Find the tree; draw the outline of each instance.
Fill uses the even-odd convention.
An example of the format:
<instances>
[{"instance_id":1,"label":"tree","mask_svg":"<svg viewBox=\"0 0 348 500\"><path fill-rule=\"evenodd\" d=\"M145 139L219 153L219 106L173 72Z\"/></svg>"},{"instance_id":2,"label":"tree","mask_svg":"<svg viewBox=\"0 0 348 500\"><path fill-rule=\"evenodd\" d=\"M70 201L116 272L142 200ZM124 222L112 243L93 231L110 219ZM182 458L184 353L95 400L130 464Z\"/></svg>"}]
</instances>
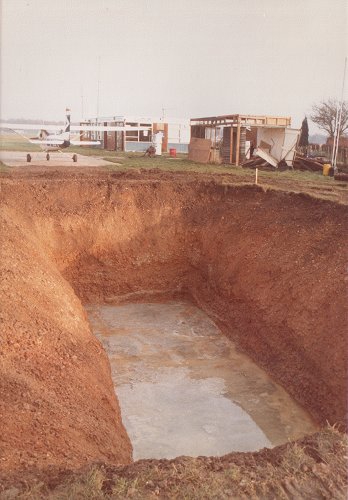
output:
<instances>
[{"instance_id":1,"label":"tree","mask_svg":"<svg viewBox=\"0 0 348 500\"><path fill-rule=\"evenodd\" d=\"M339 101L332 99L326 100L328 101L323 101L319 104L312 105L312 112L310 116L311 121L318 125L318 127L324 130L328 133L330 137L334 137L335 131L335 127L337 111L337 107L339 109L341 103ZM348 102L343 100L342 107L342 113L341 124L339 132L341 136L348 128Z\"/></svg>"},{"instance_id":2,"label":"tree","mask_svg":"<svg viewBox=\"0 0 348 500\"><path fill-rule=\"evenodd\" d=\"M308 146L309 138L309 134L308 121L306 116L302 122L301 131L299 141L299 146L302 147L306 147Z\"/></svg>"}]
</instances>

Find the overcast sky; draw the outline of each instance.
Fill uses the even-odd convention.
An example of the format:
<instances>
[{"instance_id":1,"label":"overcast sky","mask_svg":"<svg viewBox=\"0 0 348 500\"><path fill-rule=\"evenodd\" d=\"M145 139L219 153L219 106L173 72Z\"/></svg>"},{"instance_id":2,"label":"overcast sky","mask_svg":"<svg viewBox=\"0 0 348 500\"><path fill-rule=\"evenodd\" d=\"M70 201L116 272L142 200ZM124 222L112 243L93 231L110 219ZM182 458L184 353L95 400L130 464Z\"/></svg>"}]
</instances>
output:
<instances>
[{"instance_id":1,"label":"overcast sky","mask_svg":"<svg viewBox=\"0 0 348 500\"><path fill-rule=\"evenodd\" d=\"M299 126L305 114L310 112L311 105L323 99L340 96L345 56L347 52L347 0L1 0L1 118L34 118L61 120L66 106L71 107L74 122L83 117L99 116L130 115L151 116L162 115L163 107L167 116L196 117L220 114L271 114L293 117L293 126Z\"/></svg>"}]
</instances>

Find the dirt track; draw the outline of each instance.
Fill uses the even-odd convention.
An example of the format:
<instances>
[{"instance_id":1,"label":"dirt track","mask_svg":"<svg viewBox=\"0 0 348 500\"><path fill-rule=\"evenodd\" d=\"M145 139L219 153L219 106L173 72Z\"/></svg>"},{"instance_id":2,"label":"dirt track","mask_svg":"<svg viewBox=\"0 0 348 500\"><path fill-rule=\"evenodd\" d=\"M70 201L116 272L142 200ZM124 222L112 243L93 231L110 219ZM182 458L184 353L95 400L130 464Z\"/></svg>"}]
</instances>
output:
<instances>
[{"instance_id":1,"label":"dirt track","mask_svg":"<svg viewBox=\"0 0 348 500\"><path fill-rule=\"evenodd\" d=\"M253 186L227 186L210 176L164 174L141 174L65 171L48 174L15 172L3 176L1 218L3 246L1 250L2 294L1 394L2 464L3 475L52 467L74 468L97 460L112 464L125 464L131 461L131 447L120 420L118 405L113 393L109 367L105 353L90 332L81 302L126 301L151 297L157 300L178 296L192 300L210 314L227 335L231 335L246 352L278 381L322 424L326 422L345 424L346 398L346 350L345 255L347 207L307 196L268 190Z\"/></svg>"}]
</instances>

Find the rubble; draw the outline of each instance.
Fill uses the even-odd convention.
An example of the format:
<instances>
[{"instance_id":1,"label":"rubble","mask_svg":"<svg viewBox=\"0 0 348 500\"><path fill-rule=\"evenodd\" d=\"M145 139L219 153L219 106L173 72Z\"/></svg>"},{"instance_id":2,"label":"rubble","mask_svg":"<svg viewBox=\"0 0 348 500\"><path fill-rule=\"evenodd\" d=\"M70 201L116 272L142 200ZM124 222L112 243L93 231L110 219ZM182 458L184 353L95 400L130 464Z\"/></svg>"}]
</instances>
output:
<instances>
[{"instance_id":1,"label":"rubble","mask_svg":"<svg viewBox=\"0 0 348 500\"><path fill-rule=\"evenodd\" d=\"M323 170L323 164L328 163L328 161L329 160L316 158L317 159L310 158L297 154L295 158L293 163L293 167L294 169L303 170L308 170L316 172L322 172Z\"/></svg>"},{"instance_id":2,"label":"rubble","mask_svg":"<svg viewBox=\"0 0 348 500\"><path fill-rule=\"evenodd\" d=\"M282 160L275 166L271 164L267 161L261 157L255 156L250 159L243 162L242 166L248 168L258 168L262 170L272 170L270 171L278 170L282 171L288 168L298 170L304 170L322 173L323 169L323 165L329 161L325 159L316 159L308 158L304 156L297 154L293 162L292 161L292 166L288 166L285 161ZM333 170L330 173L331 176L333 174Z\"/></svg>"},{"instance_id":3,"label":"rubble","mask_svg":"<svg viewBox=\"0 0 348 500\"><path fill-rule=\"evenodd\" d=\"M252 157L242 163L242 167L249 168L257 168L263 170L268 170L275 171L277 167L272 166L272 165L262 158L260 157Z\"/></svg>"}]
</instances>

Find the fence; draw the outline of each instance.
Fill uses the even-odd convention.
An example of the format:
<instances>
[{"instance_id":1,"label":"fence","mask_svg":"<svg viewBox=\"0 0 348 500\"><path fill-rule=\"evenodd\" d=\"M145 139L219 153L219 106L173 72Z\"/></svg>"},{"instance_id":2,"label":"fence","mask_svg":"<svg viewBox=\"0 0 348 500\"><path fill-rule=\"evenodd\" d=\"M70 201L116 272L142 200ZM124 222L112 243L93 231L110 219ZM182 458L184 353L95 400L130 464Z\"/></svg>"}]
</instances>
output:
<instances>
[{"instance_id":1,"label":"fence","mask_svg":"<svg viewBox=\"0 0 348 500\"><path fill-rule=\"evenodd\" d=\"M322 157L327 159L331 161L332 155L333 146L325 144L321 145L322 144L310 144L307 146L297 147L297 152L305 156L312 157ZM348 165L348 148L346 147L339 146L338 150L337 159L337 164Z\"/></svg>"}]
</instances>

